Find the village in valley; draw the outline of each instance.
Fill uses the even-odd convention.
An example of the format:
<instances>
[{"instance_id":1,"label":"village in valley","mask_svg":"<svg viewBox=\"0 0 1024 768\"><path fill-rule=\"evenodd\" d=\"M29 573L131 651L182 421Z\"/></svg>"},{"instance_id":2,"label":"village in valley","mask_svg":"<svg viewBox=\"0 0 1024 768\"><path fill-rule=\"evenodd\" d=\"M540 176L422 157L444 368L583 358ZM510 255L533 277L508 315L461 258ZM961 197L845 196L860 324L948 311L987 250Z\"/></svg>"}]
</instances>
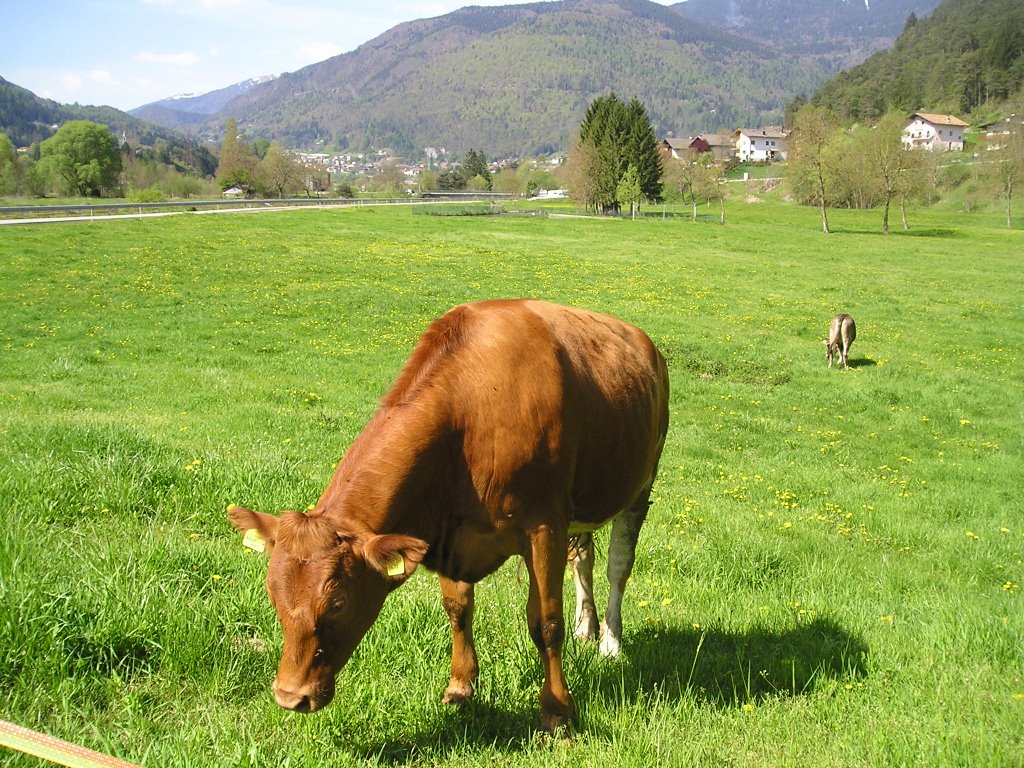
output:
<instances>
[{"instance_id":1,"label":"village in valley","mask_svg":"<svg viewBox=\"0 0 1024 768\"><path fill-rule=\"evenodd\" d=\"M718 164L762 164L785 163L788 159L789 131L783 126L771 125L758 128L739 128L729 132L709 132L683 137L671 133L660 141L660 149L664 159L685 160L707 153ZM320 173L322 192L331 189L331 184L344 179L373 177L389 164L397 165L407 181L405 192L411 194L418 190L423 172L441 172L459 165L461 157L454 157L444 148L426 147L419 162L410 162L385 148L362 152L333 153L296 151L291 153L298 163ZM965 131L971 126L957 115L919 112L910 115L902 139L904 148L944 152L963 152L965 147ZM990 127L981 137L987 150L998 149L1000 135L1006 133L1005 127L998 124ZM539 161L538 165L549 172L555 172L564 161L564 156L557 154ZM517 165L518 159L492 160L489 165L492 174Z\"/></svg>"}]
</instances>

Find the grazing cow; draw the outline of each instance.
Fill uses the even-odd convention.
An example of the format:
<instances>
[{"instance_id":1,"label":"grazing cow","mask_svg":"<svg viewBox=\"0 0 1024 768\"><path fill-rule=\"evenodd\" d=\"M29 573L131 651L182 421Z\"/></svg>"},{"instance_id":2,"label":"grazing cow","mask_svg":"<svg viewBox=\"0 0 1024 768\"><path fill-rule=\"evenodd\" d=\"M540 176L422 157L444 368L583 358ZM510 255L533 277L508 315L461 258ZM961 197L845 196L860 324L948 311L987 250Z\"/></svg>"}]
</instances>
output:
<instances>
[{"instance_id":1,"label":"grazing cow","mask_svg":"<svg viewBox=\"0 0 1024 768\"><path fill-rule=\"evenodd\" d=\"M844 368L849 368L848 361L849 350L856 337L856 327L854 319L849 314L837 314L831 319L827 340L823 341L827 348L826 355L828 362L828 368L832 367L834 358L838 355Z\"/></svg>"},{"instance_id":2,"label":"grazing cow","mask_svg":"<svg viewBox=\"0 0 1024 768\"><path fill-rule=\"evenodd\" d=\"M233 525L264 542L270 557L265 585L283 628L284 645L273 691L281 707L309 713L329 704L335 692L335 677L377 617L387 596L421 565L437 573L452 633L451 677L443 701L453 704L471 697L479 669L472 633L474 585L514 555L523 556L529 574L528 629L542 662L541 726L549 732L571 724L575 708L563 674L561 656L564 633L562 585L568 551L572 557L577 590L576 633L597 640L598 629L592 589L593 547L589 533L614 520L608 550L609 599L599 647L606 656L619 653L622 627L620 607L668 426L668 377L664 359L642 330L611 317L533 300L501 300L459 306L437 319L426 331L373 417L349 448L314 509L275 516L233 507L228 512Z\"/></svg>"}]
</instances>

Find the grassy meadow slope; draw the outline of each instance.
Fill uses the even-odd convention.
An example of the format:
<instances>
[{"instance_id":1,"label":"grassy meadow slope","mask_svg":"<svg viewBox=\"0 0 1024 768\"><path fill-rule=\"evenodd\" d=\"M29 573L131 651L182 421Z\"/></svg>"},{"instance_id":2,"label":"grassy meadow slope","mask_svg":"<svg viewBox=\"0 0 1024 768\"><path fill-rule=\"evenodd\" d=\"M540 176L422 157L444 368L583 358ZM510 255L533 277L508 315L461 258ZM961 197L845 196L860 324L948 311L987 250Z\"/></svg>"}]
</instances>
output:
<instances>
[{"instance_id":1,"label":"grassy meadow slope","mask_svg":"<svg viewBox=\"0 0 1024 768\"><path fill-rule=\"evenodd\" d=\"M881 236L878 212L833 212L834 235L819 234L816 210L767 202L731 205L729 224L528 217L429 217L402 210L361 209L31 226L0 231L0 494L6 506L0 534L0 717L151 766L373 765L1022 765L1024 710L1024 479L1022 386L1024 234L1003 229L999 215L918 214L912 232ZM524 294L615 313L646 328L668 357L673 389L669 440L625 607L625 657L609 662L584 643L568 642L565 665L583 719L575 739L562 743L536 738L540 668L524 625L525 575L512 562L478 588L478 643L483 668L476 702L459 711L438 703L447 679L448 631L434 578L421 572L393 596L340 679L335 704L311 717L280 711L269 693L281 637L262 587L263 559L243 549L223 513L230 502L270 511L312 504L428 321L460 301ZM854 314L859 332L848 371L826 368L821 340L832 312ZM0 751L1 765L36 764Z\"/></svg>"}]
</instances>

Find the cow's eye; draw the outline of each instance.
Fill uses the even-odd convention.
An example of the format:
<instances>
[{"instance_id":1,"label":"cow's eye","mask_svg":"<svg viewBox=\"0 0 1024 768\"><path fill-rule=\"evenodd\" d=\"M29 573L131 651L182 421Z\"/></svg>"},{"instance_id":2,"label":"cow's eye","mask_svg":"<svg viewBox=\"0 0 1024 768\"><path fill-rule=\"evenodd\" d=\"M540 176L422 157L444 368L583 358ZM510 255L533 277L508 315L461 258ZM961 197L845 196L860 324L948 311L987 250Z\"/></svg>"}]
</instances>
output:
<instances>
[{"instance_id":1,"label":"cow's eye","mask_svg":"<svg viewBox=\"0 0 1024 768\"><path fill-rule=\"evenodd\" d=\"M332 613L339 613L344 609L345 603L343 599L337 599L332 601L330 605L330 609Z\"/></svg>"}]
</instances>

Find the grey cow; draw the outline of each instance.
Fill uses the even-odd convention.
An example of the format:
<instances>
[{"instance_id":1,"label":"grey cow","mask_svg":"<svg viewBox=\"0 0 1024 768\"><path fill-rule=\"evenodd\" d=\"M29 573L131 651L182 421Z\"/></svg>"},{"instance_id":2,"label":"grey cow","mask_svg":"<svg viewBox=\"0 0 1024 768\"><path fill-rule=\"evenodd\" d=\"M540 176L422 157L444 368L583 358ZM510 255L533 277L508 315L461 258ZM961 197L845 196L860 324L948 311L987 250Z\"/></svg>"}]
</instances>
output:
<instances>
[{"instance_id":1,"label":"grey cow","mask_svg":"<svg viewBox=\"0 0 1024 768\"><path fill-rule=\"evenodd\" d=\"M851 315L840 313L833 317L829 326L828 339L823 341L827 349L826 355L830 369L837 354L844 368L849 368L848 361L849 350L856 337L856 324Z\"/></svg>"}]
</instances>

